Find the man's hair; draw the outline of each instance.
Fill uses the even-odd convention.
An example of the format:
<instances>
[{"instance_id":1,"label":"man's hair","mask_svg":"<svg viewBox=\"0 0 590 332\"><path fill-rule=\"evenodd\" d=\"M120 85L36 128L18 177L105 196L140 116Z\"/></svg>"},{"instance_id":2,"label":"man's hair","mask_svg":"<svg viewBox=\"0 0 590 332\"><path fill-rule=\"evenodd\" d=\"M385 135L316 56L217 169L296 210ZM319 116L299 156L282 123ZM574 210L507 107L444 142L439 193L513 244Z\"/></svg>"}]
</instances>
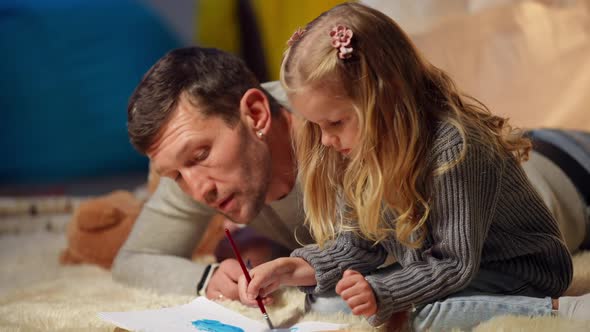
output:
<instances>
[{"instance_id":1,"label":"man's hair","mask_svg":"<svg viewBox=\"0 0 590 332\"><path fill-rule=\"evenodd\" d=\"M193 47L172 50L159 60L145 75L129 99L127 112L128 120L127 127L130 140L133 146L140 152L145 154L157 138L158 133L167 123L177 106L181 95L185 94L191 103L199 106L199 111L205 116L219 116L231 127L235 126L240 120L239 104L243 95L248 89L255 88L261 89L268 98L272 113L277 113L280 106L267 92L263 90L255 76L247 67L245 63L238 57L217 49Z\"/></svg>"}]
</instances>

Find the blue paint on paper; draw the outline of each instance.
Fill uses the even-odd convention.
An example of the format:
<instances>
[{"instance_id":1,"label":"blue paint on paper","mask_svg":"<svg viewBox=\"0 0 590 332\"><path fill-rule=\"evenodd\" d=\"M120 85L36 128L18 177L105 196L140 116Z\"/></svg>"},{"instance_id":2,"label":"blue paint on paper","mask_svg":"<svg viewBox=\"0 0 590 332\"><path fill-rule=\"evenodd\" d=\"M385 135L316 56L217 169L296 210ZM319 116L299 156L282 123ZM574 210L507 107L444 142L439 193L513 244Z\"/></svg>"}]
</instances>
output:
<instances>
[{"instance_id":1,"label":"blue paint on paper","mask_svg":"<svg viewBox=\"0 0 590 332\"><path fill-rule=\"evenodd\" d=\"M192 322L192 324L198 331L209 332L244 332L244 330L238 327L221 323L220 321L207 319L197 320Z\"/></svg>"}]
</instances>

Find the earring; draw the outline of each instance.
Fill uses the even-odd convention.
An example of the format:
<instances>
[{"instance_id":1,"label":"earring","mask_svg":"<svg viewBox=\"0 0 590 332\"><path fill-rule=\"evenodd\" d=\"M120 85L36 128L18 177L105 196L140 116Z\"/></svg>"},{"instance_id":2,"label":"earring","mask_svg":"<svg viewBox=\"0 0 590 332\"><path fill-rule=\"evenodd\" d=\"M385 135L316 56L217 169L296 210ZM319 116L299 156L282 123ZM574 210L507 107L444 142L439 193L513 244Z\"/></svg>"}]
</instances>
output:
<instances>
[{"instance_id":1,"label":"earring","mask_svg":"<svg viewBox=\"0 0 590 332\"><path fill-rule=\"evenodd\" d=\"M257 135L261 140L263 137L263 132L260 130L258 130L256 134L257 134Z\"/></svg>"}]
</instances>

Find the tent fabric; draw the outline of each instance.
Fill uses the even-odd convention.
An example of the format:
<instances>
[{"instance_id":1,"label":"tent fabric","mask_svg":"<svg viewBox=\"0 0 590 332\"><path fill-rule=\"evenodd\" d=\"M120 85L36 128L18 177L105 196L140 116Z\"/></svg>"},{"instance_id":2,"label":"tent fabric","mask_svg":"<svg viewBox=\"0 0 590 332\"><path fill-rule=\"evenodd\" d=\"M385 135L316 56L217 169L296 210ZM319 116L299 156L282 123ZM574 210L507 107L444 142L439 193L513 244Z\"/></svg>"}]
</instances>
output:
<instances>
[{"instance_id":1,"label":"tent fabric","mask_svg":"<svg viewBox=\"0 0 590 332\"><path fill-rule=\"evenodd\" d=\"M493 0L451 0L443 2L432 0L412 0L413 5L404 0L397 2L366 0L367 4L381 10L395 19L399 18L400 25L408 32L417 46L430 62L448 72L462 90L484 102L493 112L510 118L512 124L525 128L556 127L590 131L590 0L521 0L515 1Z\"/></svg>"}]
</instances>

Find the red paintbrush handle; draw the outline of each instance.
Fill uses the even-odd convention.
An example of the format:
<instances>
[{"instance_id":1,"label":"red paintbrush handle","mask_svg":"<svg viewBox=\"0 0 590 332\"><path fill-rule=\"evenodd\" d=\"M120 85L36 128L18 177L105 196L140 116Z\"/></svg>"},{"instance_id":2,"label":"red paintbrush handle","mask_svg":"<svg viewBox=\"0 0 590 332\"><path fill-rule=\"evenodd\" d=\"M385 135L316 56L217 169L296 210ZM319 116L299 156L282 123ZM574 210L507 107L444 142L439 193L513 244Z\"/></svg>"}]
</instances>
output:
<instances>
[{"instance_id":1,"label":"red paintbrush handle","mask_svg":"<svg viewBox=\"0 0 590 332\"><path fill-rule=\"evenodd\" d=\"M229 240L235 255L240 265L248 283L250 283L251 279L247 268L244 262L232 237L230 232L226 227L225 232ZM256 300L259 307L263 314L267 314L261 298L260 296L257 296Z\"/></svg>"}]
</instances>

